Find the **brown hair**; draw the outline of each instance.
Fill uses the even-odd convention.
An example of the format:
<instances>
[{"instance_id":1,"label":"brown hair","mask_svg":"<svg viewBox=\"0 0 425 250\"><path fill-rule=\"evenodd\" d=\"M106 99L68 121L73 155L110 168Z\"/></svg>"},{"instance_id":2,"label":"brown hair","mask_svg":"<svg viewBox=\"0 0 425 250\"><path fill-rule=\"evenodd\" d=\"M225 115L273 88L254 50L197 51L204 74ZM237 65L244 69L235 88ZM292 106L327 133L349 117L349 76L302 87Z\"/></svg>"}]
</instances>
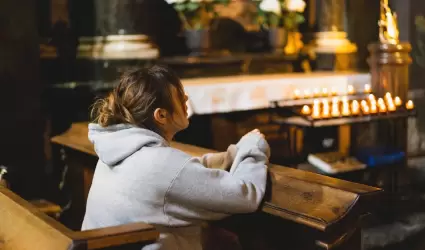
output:
<instances>
[{"instance_id":1,"label":"brown hair","mask_svg":"<svg viewBox=\"0 0 425 250\"><path fill-rule=\"evenodd\" d=\"M119 83L106 98L101 99L96 102L92 110L92 116L95 122L104 127L116 124L125 123L149 129L156 132L160 132L157 127L153 115L155 109L162 108L172 113L174 110L171 91L171 86L174 86L177 90L182 101L184 97L184 91L179 78L173 71L163 66L153 66L148 68L133 70L126 73L121 78Z\"/></svg>"}]
</instances>

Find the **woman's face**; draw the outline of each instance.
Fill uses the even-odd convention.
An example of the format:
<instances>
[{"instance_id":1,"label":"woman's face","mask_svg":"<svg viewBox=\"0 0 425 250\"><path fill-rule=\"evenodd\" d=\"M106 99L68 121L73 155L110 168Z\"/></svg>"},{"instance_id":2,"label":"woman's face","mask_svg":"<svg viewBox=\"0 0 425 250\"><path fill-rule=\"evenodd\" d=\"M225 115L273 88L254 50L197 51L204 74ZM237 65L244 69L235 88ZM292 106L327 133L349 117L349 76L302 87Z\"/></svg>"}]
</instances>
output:
<instances>
[{"instance_id":1,"label":"woman's face","mask_svg":"<svg viewBox=\"0 0 425 250\"><path fill-rule=\"evenodd\" d=\"M172 97L172 101L174 109L174 111L171 115L172 120L171 118L170 122L172 129L174 129L176 133L187 128L189 126L188 113L187 100L188 102L188 97L183 90L181 94L177 88L173 87L171 89Z\"/></svg>"}]
</instances>

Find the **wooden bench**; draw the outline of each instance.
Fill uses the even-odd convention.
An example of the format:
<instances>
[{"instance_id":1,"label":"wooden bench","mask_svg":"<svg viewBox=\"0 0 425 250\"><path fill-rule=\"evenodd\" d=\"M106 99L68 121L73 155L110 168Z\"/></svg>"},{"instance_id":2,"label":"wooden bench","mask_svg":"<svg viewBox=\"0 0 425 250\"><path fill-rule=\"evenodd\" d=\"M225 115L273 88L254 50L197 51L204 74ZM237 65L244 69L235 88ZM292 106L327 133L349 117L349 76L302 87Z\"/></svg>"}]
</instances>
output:
<instances>
[{"instance_id":1,"label":"wooden bench","mask_svg":"<svg viewBox=\"0 0 425 250\"><path fill-rule=\"evenodd\" d=\"M361 230L365 216L373 212L378 204L383 190L377 188L341 180L295 169L269 164L268 190L259 211L252 214L232 216L228 219L214 223L212 225L231 232L235 235L243 249L263 250L285 249L298 250L321 249L356 250L361 249ZM65 160L70 169L73 201L71 210L76 227L81 225L85 209L85 204L98 158L95 153L93 146L88 139L88 123L76 123L65 133L52 139L53 142L63 147L65 154ZM171 146L194 156L214 152L211 150L173 142Z\"/></svg>"},{"instance_id":2,"label":"wooden bench","mask_svg":"<svg viewBox=\"0 0 425 250\"><path fill-rule=\"evenodd\" d=\"M147 224L141 223L130 224L122 226L110 227L96 230L80 231L76 232L69 229L44 213L30 203L24 200L5 187L0 186L0 250L65 250L102 249L128 249L124 247L134 247L138 249L150 242L156 241L160 234L151 226Z\"/></svg>"}]
</instances>

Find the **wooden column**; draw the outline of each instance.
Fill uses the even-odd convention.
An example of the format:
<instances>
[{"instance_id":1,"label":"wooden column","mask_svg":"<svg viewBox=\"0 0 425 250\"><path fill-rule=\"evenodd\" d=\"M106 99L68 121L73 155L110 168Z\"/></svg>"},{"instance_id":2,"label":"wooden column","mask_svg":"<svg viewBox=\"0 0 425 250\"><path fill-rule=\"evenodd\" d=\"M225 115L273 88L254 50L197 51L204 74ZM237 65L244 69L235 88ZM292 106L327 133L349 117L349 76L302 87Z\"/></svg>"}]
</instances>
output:
<instances>
[{"instance_id":1,"label":"wooden column","mask_svg":"<svg viewBox=\"0 0 425 250\"><path fill-rule=\"evenodd\" d=\"M37 21L37 1L29 0L16 1L12 0L1 0L0 5L0 53L1 57L0 64L0 113L1 117L0 130L0 164L8 166L10 175L13 180L11 188L26 198L32 198L39 195L42 182L43 160L43 134L44 126L41 112L41 95L42 87L39 80L39 43Z\"/></svg>"},{"instance_id":2,"label":"wooden column","mask_svg":"<svg viewBox=\"0 0 425 250\"><path fill-rule=\"evenodd\" d=\"M387 92L400 97L404 101L406 101L409 87L409 66L412 62L410 55L412 48L410 43L393 44L374 43L369 45L368 48L370 52L370 56L368 60L371 69L372 85L372 89L377 95L382 96Z\"/></svg>"}]
</instances>

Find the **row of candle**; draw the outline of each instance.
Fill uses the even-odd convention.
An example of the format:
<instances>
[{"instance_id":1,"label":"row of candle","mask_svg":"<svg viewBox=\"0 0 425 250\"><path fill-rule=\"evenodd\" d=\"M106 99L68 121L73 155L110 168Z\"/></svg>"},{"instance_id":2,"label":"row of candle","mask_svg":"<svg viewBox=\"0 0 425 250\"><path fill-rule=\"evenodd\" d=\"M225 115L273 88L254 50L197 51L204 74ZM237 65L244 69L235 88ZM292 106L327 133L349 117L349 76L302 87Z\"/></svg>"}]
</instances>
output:
<instances>
[{"instance_id":1,"label":"row of candle","mask_svg":"<svg viewBox=\"0 0 425 250\"><path fill-rule=\"evenodd\" d=\"M326 89L328 88L324 88L318 89L320 88L316 88L312 90L308 89L302 91L296 88L293 92L293 98L295 99L299 99L316 97L320 97L335 96L338 94L335 88L331 88L331 90ZM345 94L353 95L357 93L355 89L352 85L348 85ZM363 92L367 94L371 93L371 88L370 84L366 84L365 83Z\"/></svg>"},{"instance_id":2,"label":"row of candle","mask_svg":"<svg viewBox=\"0 0 425 250\"><path fill-rule=\"evenodd\" d=\"M369 95L367 100L358 101L354 99L350 104L347 97L343 97L341 101L342 105L340 105L340 100L337 98L333 98L331 108L327 98L321 102L316 99L311 109L309 105L304 105L301 111L302 115L311 115L311 117L315 119L324 118L345 116L358 115L361 113L365 115L369 114L373 114L391 112L396 111L396 109L402 105L401 99L398 97L392 98L391 94L387 93L384 98L379 98L376 100L375 96L371 94ZM414 108L414 103L410 100L405 103L406 109L410 110Z\"/></svg>"}]
</instances>

